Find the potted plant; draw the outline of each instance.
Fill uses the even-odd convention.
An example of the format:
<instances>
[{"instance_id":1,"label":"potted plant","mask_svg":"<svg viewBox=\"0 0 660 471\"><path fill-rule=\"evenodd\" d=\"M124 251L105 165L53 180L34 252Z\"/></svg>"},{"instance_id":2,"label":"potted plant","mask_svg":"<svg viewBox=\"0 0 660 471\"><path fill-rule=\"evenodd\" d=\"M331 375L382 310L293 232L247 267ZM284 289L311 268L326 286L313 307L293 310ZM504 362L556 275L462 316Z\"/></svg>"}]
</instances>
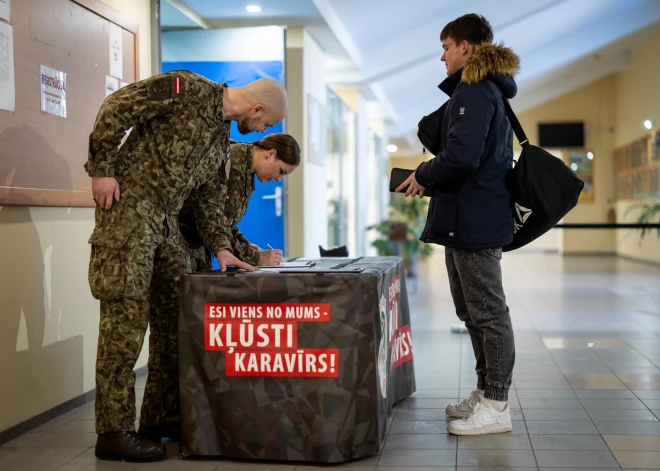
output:
<instances>
[{"instance_id":1,"label":"potted plant","mask_svg":"<svg viewBox=\"0 0 660 471\"><path fill-rule=\"evenodd\" d=\"M627 209L624 217L632 210L641 208L642 210L637 218L637 224L656 224L660 223L660 202L654 202L652 203L644 203L634 204ZM639 243L641 244L643 239L651 229L647 227L643 228L639 238ZM660 237L660 228L658 228L658 237Z\"/></svg>"},{"instance_id":2,"label":"potted plant","mask_svg":"<svg viewBox=\"0 0 660 471\"><path fill-rule=\"evenodd\" d=\"M380 236L370 244L377 249L379 256L402 256L407 275L412 277L416 275L416 262L427 257L434 251L431 246L419 240L425 225L428 206L428 199L407 198L399 194L393 194L390 200L389 207L389 218L376 225L366 228L370 230L376 230Z\"/></svg>"},{"instance_id":3,"label":"potted plant","mask_svg":"<svg viewBox=\"0 0 660 471\"><path fill-rule=\"evenodd\" d=\"M625 214L627 215L631 210L641 208L641 211L636 222L639 224L654 224L660 223L660 202L654 202L652 203L642 203L633 205L629 207ZM643 239L651 229L649 228L642 228L640 236L640 244ZM660 238L660 227L657 230L658 237Z\"/></svg>"}]
</instances>

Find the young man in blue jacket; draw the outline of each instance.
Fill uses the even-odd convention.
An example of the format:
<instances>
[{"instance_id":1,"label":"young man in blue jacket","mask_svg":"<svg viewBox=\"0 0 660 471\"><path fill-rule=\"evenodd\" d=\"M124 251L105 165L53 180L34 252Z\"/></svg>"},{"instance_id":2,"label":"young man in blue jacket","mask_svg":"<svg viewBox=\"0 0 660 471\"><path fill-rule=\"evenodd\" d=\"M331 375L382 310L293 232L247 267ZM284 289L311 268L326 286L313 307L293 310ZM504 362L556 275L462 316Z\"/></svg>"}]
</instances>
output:
<instances>
[{"instance_id":1,"label":"young man in blue jacket","mask_svg":"<svg viewBox=\"0 0 660 471\"><path fill-rule=\"evenodd\" d=\"M504 100L515 97L517 87L513 77L519 69L519 58L509 49L493 43L493 34L489 22L481 15L469 14L448 23L440 34L444 51L441 59L446 65L448 78L438 87L450 97L443 117L440 132L441 150L436 157L422 164L398 190L407 187L406 196L421 196L426 188L433 190L434 195L430 202L427 224L420 240L445 246L446 262L451 293L458 317L464 321L470 336L476 359L477 387L466 400L447 406L446 414L461 419L449 423L448 432L458 435L477 435L510 431L512 427L509 408L507 403L515 356L514 335L502 283L501 265L502 248L511 242L513 237L513 221L510 197L505 185L506 176L513 163L513 134L504 106Z\"/></svg>"}]
</instances>

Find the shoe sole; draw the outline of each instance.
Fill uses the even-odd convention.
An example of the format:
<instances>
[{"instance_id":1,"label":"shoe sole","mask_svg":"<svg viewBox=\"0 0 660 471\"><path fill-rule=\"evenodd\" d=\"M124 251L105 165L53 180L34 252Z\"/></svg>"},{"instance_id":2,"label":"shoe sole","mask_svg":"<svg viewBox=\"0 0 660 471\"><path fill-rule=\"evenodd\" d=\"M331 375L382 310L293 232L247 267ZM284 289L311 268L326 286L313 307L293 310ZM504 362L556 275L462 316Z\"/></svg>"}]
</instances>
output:
<instances>
[{"instance_id":1,"label":"shoe sole","mask_svg":"<svg viewBox=\"0 0 660 471\"><path fill-rule=\"evenodd\" d=\"M143 463L159 461L166 459L167 453L165 452L161 454L147 457L139 458L128 458L119 454L111 452L106 452L101 450L95 449L95 455L98 459L112 461L120 461L140 463Z\"/></svg>"},{"instance_id":2,"label":"shoe sole","mask_svg":"<svg viewBox=\"0 0 660 471\"><path fill-rule=\"evenodd\" d=\"M450 425L448 425L447 430L450 434L463 436L482 435L501 433L509 432L512 431L512 424L507 424L495 425L483 428L467 429L454 428Z\"/></svg>"}]
</instances>

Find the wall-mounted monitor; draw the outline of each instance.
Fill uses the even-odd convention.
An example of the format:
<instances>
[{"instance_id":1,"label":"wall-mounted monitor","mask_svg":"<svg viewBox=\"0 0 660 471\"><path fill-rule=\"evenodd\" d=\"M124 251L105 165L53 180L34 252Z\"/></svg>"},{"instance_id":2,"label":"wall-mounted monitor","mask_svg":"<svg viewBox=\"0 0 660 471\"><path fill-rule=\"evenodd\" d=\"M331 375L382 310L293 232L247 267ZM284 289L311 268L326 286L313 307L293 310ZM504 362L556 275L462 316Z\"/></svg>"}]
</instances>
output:
<instances>
[{"instance_id":1,"label":"wall-mounted monitor","mask_svg":"<svg viewBox=\"0 0 660 471\"><path fill-rule=\"evenodd\" d=\"M583 122L567 122L565 123L539 123L538 127L539 143L539 147L552 148L580 148L584 147L584 141L585 127Z\"/></svg>"}]
</instances>

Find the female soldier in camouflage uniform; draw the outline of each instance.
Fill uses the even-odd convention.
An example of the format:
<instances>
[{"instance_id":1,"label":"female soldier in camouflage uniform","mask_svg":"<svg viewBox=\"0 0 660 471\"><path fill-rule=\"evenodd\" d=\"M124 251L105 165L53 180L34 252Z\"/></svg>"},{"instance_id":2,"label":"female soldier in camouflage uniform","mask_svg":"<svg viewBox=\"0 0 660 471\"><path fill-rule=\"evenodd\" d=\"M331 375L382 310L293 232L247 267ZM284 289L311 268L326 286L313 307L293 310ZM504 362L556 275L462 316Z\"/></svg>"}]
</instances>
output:
<instances>
[{"instance_id":1,"label":"female soldier in camouflage uniform","mask_svg":"<svg viewBox=\"0 0 660 471\"><path fill-rule=\"evenodd\" d=\"M227 198L225 204L225 216L231 226L232 240L232 253L242 261L255 265L276 265L282 262L282 252L278 250L262 250L248 241L236 226L244 215L251 195L254 190L254 176L262 182L279 181L286 175L294 171L300 163L300 147L291 135L278 133L268 135L261 140L253 143L232 143L230 157L226 168L227 174ZM179 216L179 227L188 247L192 271L204 271L212 269L211 252L204 246L196 227L193 210L187 202Z\"/></svg>"}]
</instances>

